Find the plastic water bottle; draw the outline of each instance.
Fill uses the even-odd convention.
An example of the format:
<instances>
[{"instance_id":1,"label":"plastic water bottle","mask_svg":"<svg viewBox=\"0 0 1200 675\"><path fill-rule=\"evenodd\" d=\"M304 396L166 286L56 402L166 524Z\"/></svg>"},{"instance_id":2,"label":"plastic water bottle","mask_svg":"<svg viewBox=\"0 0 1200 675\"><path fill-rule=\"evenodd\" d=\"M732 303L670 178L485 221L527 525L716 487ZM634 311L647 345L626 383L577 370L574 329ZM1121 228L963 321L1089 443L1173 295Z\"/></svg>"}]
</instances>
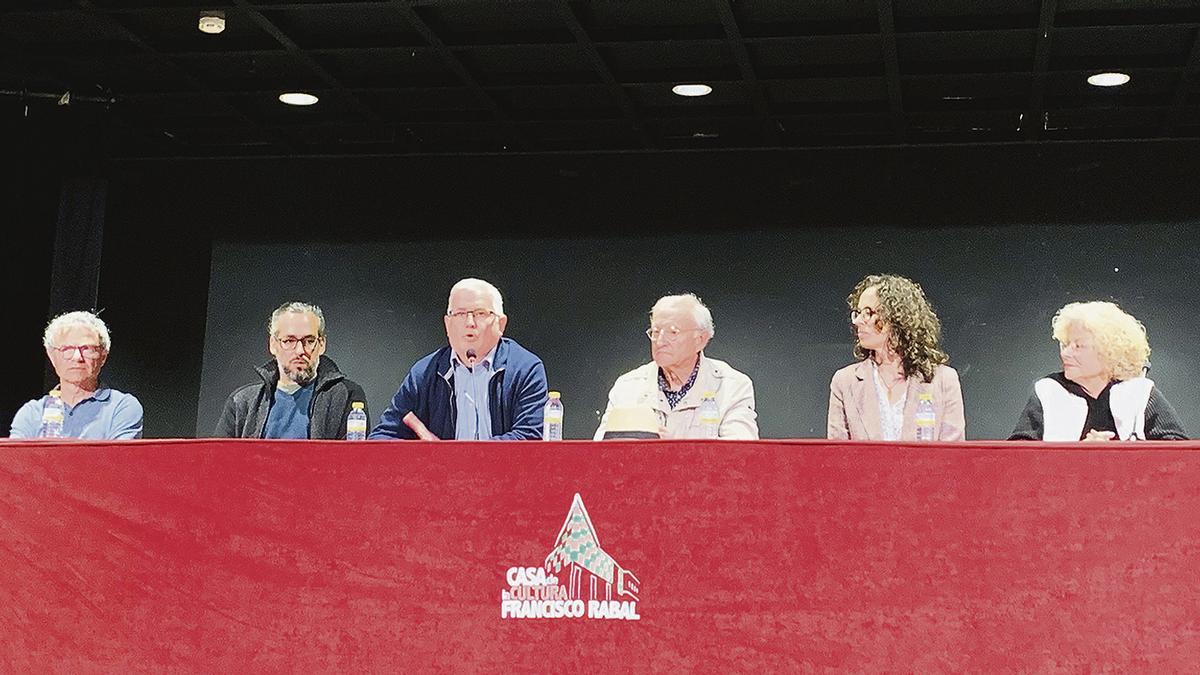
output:
<instances>
[{"instance_id":1,"label":"plastic water bottle","mask_svg":"<svg viewBox=\"0 0 1200 675\"><path fill-rule=\"evenodd\" d=\"M556 391L549 392L549 399L544 409L543 440L550 441L561 441L563 437L564 409L561 400L560 393Z\"/></svg>"},{"instance_id":2,"label":"plastic water bottle","mask_svg":"<svg viewBox=\"0 0 1200 675\"><path fill-rule=\"evenodd\" d=\"M367 416L365 410L365 404L362 402L352 402L352 409L347 418L347 429L346 440L359 441L366 439L367 431Z\"/></svg>"},{"instance_id":3,"label":"plastic water bottle","mask_svg":"<svg viewBox=\"0 0 1200 675\"><path fill-rule=\"evenodd\" d=\"M43 404L42 421L38 437L49 438L60 438L64 436L63 429L65 414L65 406L62 400L60 391L56 389L49 392L48 400Z\"/></svg>"},{"instance_id":4,"label":"plastic water bottle","mask_svg":"<svg viewBox=\"0 0 1200 675\"><path fill-rule=\"evenodd\" d=\"M935 440L936 425L936 418L934 410L932 393L920 393L918 396L918 402L915 413L916 433L916 439L919 441L931 441Z\"/></svg>"},{"instance_id":5,"label":"plastic water bottle","mask_svg":"<svg viewBox=\"0 0 1200 675\"><path fill-rule=\"evenodd\" d=\"M702 437L709 439L717 439L721 420L719 407L715 398L715 392L704 392L698 411L699 419L702 429Z\"/></svg>"}]
</instances>

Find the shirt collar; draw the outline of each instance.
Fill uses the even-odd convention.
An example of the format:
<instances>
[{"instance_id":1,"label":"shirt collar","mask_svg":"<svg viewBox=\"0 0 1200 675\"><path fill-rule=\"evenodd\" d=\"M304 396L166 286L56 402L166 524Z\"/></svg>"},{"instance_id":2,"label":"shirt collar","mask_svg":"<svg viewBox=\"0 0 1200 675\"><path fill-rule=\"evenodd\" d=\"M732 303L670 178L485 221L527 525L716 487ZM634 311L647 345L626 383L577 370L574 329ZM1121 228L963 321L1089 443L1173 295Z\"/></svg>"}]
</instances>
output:
<instances>
[{"instance_id":1,"label":"shirt collar","mask_svg":"<svg viewBox=\"0 0 1200 675\"><path fill-rule=\"evenodd\" d=\"M658 382L659 388L666 396L669 404L672 409L683 399L693 386L697 378L700 364L702 357L702 353L698 358L689 379L682 385L678 391L673 391L669 389L669 384L662 369L658 368Z\"/></svg>"},{"instance_id":2,"label":"shirt collar","mask_svg":"<svg viewBox=\"0 0 1200 675\"><path fill-rule=\"evenodd\" d=\"M493 360L497 348L495 347L477 361L477 365L482 367L486 370L492 370ZM467 365L459 361L457 354L451 349L451 365L456 368L461 367L469 369Z\"/></svg>"}]
</instances>

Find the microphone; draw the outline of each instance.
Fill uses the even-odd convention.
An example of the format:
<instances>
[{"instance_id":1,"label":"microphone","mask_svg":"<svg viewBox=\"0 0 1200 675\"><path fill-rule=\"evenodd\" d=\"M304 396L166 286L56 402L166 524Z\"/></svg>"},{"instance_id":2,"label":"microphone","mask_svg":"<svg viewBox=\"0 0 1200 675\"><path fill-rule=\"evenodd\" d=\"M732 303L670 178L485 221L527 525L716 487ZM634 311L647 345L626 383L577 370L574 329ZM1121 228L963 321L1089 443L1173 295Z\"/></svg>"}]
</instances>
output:
<instances>
[{"instance_id":1,"label":"microphone","mask_svg":"<svg viewBox=\"0 0 1200 675\"><path fill-rule=\"evenodd\" d=\"M477 354L476 350L472 349L467 349L466 355L468 362L469 367L473 368L477 359Z\"/></svg>"}]
</instances>

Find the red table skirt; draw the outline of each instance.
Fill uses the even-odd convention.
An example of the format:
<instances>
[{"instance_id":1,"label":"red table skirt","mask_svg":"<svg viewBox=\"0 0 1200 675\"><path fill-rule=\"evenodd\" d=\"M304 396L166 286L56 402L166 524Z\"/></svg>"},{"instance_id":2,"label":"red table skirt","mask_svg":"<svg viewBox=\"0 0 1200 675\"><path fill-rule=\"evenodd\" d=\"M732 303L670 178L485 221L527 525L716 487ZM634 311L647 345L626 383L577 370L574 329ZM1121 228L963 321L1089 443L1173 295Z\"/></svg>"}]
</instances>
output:
<instances>
[{"instance_id":1,"label":"red table skirt","mask_svg":"<svg viewBox=\"0 0 1200 675\"><path fill-rule=\"evenodd\" d=\"M5 670L388 671L411 668L488 671L801 669L950 671L1109 670L1188 671L1200 664L1200 443L1054 444L991 442L931 445L811 441L482 443L223 441L144 441L119 443L3 443L0 450L0 656Z\"/></svg>"}]
</instances>

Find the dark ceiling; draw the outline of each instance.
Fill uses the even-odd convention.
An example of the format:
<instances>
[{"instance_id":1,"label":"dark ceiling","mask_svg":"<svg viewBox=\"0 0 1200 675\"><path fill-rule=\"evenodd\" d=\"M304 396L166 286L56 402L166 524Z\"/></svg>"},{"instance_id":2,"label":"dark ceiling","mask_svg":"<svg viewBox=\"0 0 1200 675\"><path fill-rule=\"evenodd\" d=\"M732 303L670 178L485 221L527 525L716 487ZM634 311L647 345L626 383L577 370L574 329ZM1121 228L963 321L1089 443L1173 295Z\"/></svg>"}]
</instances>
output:
<instances>
[{"instance_id":1,"label":"dark ceiling","mask_svg":"<svg viewBox=\"0 0 1200 675\"><path fill-rule=\"evenodd\" d=\"M341 155L764 148L1200 137L1200 4L1194 0L483 0L405 0L340 2L234 2L204 6L173 0L8 0L0 18L0 100L6 127L34 117L85 116L101 131L106 155L119 158L337 154ZM196 29L201 10L223 10L227 31L209 36ZM1112 69L1132 76L1124 87L1100 88L1087 84L1087 76ZM321 101L312 107L284 106L276 97L291 89L313 92ZM672 93L673 84L696 82L713 86L709 96L685 99Z\"/></svg>"}]
</instances>

